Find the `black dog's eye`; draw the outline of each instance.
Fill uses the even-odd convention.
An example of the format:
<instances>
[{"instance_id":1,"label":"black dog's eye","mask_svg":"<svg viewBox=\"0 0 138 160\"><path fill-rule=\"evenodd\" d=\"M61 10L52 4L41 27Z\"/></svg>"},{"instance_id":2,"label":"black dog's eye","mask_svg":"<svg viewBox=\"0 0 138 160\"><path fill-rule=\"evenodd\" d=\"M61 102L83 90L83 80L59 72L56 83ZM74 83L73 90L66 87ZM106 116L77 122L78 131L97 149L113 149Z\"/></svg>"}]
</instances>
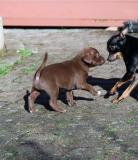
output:
<instances>
[{"instance_id":1,"label":"black dog's eye","mask_svg":"<svg viewBox=\"0 0 138 160\"><path fill-rule=\"evenodd\" d=\"M121 39L118 43L119 46L123 46L124 43Z\"/></svg>"},{"instance_id":2,"label":"black dog's eye","mask_svg":"<svg viewBox=\"0 0 138 160\"><path fill-rule=\"evenodd\" d=\"M113 45L112 47L111 45L110 49L114 49Z\"/></svg>"},{"instance_id":3,"label":"black dog's eye","mask_svg":"<svg viewBox=\"0 0 138 160\"><path fill-rule=\"evenodd\" d=\"M115 46L110 46L110 49L113 50L115 49Z\"/></svg>"}]
</instances>

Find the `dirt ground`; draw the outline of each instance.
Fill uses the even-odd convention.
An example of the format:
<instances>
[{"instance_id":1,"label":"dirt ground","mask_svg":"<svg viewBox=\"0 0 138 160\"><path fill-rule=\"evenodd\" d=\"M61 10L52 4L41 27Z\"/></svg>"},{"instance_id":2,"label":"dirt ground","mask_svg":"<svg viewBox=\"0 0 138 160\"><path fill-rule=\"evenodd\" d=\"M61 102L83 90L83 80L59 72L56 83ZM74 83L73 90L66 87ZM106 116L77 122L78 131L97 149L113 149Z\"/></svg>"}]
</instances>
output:
<instances>
[{"instance_id":1,"label":"dirt ground","mask_svg":"<svg viewBox=\"0 0 138 160\"><path fill-rule=\"evenodd\" d=\"M48 64L59 62L66 60L72 57L79 52L82 48L90 46L97 48L102 55L107 58L108 54L106 50L106 43L109 37L115 33L100 29L33 29L5 29L5 42L8 53L0 57L0 63L9 63L14 65L6 75L0 77L0 160L138 160L138 90L136 89L132 95L118 104L112 104L111 101L112 97L105 99L103 96L99 97L95 97L85 91L75 90L74 93L77 105L73 107L69 107L66 103L63 90L59 97L58 104L60 107L66 109L66 113L63 114L51 111L48 106L48 99L47 95L41 95L37 100L36 105L36 113L31 114L26 111L27 103L27 96L26 91L31 90L32 80L36 69L42 61L45 51L48 51ZM103 95L109 90L118 79L122 77L125 71L125 67L122 60L111 63L107 62L102 66L91 69L89 73L90 77L87 81L91 84L98 90L102 91ZM22 59L17 55L16 51L24 47L32 51L32 55ZM120 93L127 87L125 86L118 92Z\"/></svg>"}]
</instances>

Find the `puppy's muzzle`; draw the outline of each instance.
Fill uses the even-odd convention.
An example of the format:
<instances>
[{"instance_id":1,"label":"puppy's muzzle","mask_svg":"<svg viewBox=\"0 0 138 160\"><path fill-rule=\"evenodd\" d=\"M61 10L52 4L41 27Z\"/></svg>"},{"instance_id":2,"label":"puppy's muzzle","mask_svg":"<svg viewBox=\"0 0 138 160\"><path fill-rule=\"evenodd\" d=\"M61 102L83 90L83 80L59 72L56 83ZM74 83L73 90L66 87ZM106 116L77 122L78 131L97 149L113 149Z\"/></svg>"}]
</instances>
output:
<instances>
[{"instance_id":1,"label":"puppy's muzzle","mask_svg":"<svg viewBox=\"0 0 138 160\"><path fill-rule=\"evenodd\" d=\"M105 61L104 57L101 57L101 65L105 63Z\"/></svg>"},{"instance_id":2,"label":"puppy's muzzle","mask_svg":"<svg viewBox=\"0 0 138 160\"><path fill-rule=\"evenodd\" d=\"M97 65L102 65L106 62L105 61L104 57L100 56L99 61L98 59Z\"/></svg>"}]
</instances>

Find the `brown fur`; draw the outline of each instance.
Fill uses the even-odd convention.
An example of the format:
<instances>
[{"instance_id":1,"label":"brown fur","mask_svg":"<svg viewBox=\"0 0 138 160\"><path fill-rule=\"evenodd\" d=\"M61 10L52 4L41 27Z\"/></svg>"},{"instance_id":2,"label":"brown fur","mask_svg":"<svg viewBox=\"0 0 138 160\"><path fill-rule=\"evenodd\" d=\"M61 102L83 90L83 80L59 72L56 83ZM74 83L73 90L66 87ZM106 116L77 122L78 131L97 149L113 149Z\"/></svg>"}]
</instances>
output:
<instances>
[{"instance_id":1,"label":"brown fur","mask_svg":"<svg viewBox=\"0 0 138 160\"><path fill-rule=\"evenodd\" d=\"M72 89L76 88L79 89L87 90L88 91L95 96L99 93L90 85L86 82L86 80L88 76L88 72L90 67L94 67L98 65L102 65L105 61L104 59L99 53L96 49L90 47L82 50L80 53L70 60L59 63L53 64L46 66L45 66L47 59L47 52L43 61L43 62L37 71L34 77L32 90L30 95L29 98L29 108L30 112L34 112L35 110L34 106L34 102L39 94L40 94L39 91L44 90L49 95L50 99L49 103L53 110L61 112L64 112L64 110L57 107L57 100L59 92L59 88L63 88L67 90L66 94L68 103L71 105L75 105L75 101L73 99L73 94Z\"/></svg>"}]
</instances>

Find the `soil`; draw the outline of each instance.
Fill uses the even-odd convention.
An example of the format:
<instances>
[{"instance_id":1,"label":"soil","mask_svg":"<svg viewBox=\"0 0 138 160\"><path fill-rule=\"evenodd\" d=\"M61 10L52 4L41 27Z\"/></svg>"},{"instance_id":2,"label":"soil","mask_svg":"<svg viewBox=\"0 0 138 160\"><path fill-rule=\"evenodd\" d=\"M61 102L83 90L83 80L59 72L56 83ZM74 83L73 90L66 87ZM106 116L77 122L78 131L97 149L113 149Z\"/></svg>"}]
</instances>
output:
<instances>
[{"instance_id":1,"label":"soil","mask_svg":"<svg viewBox=\"0 0 138 160\"><path fill-rule=\"evenodd\" d=\"M31 90L33 76L37 68L41 62L46 51L48 52L48 64L59 62L69 59L75 56L82 48L90 46L97 48L106 59L108 55L106 48L106 43L110 36L115 33L101 29L4 29L7 52L5 56L0 57L1 61L14 64L9 73L4 76L0 77L0 160L83 160L138 160L138 91L137 89L126 99L117 104L112 104L111 99L121 93L128 86L123 86L118 92L117 94L107 99L104 98L104 94L114 85L117 80L122 77L125 72L125 66L123 60L119 60L112 63L106 62L104 65L90 69L88 82L93 85L96 90L101 90L103 96L97 97L92 96L90 93L80 90L75 90L74 93L77 105L73 107L69 107L66 102L64 91L61 91L58 102L59 107L66 109L66 113L58 113L51 110L48 104L48 96L44 93L42 93L35 103L36 112L32 114L27 112L27 90ZM25 58L20 59L16 52L16 51L22 48L27 48L32 51L32 55ZM20 63L15 63L20 60Z\"/></svg>"}]
</instances>

